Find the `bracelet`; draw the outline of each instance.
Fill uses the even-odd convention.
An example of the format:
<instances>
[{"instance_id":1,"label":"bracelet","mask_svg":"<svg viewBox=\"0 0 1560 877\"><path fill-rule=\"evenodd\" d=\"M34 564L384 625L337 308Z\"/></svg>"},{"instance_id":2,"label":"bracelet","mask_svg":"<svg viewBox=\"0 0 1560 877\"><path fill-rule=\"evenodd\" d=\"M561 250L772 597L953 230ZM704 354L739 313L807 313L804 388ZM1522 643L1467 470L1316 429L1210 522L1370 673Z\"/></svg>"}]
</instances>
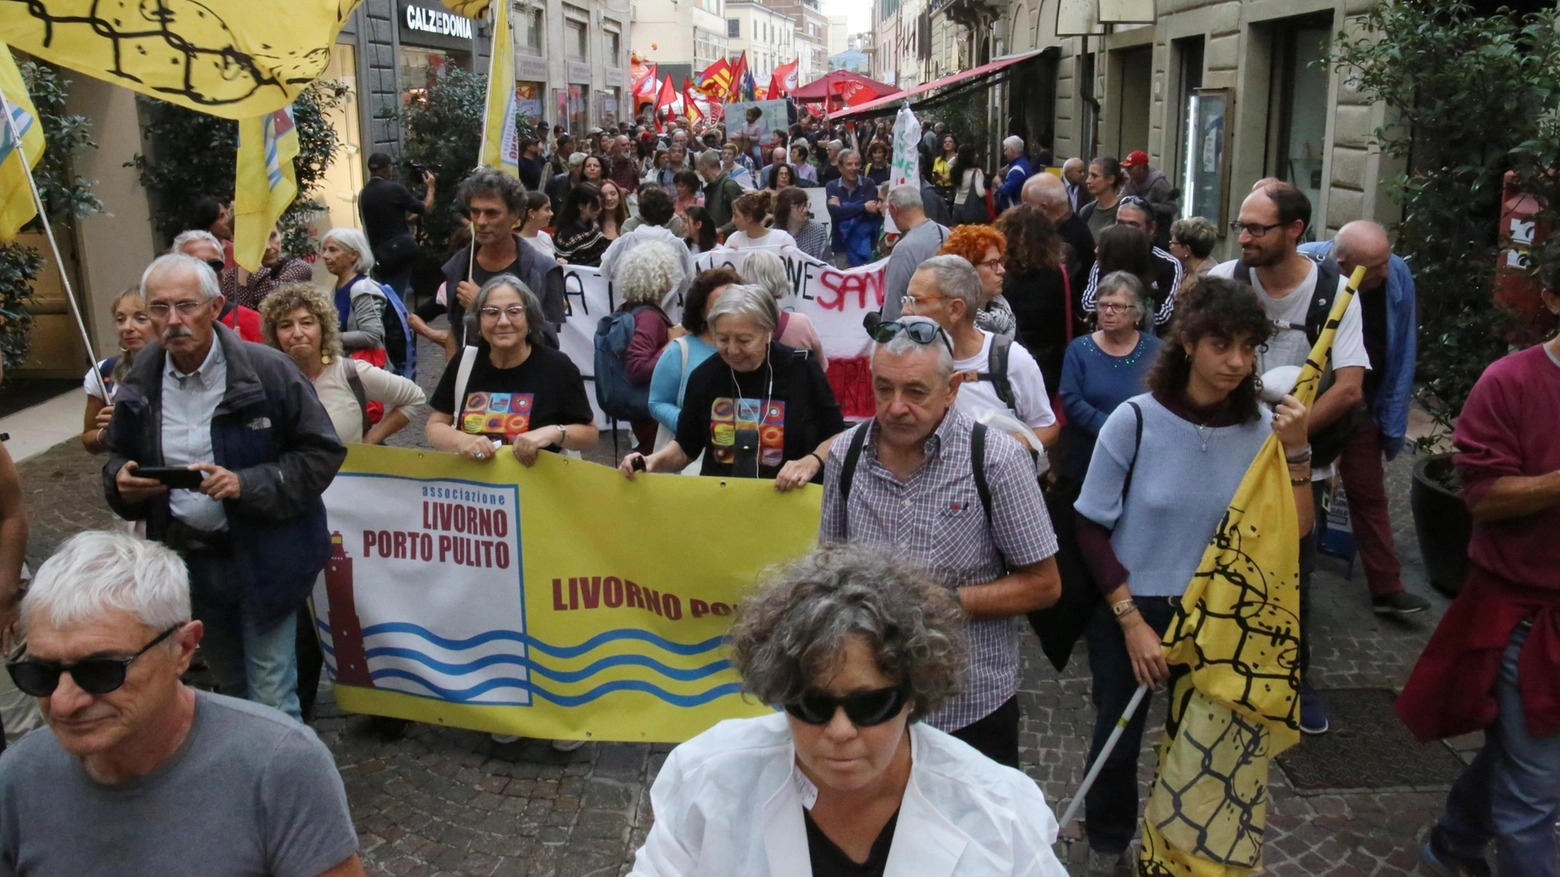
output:
<instances>
[{"instance_id":1,"label":"bracelet","mask_svg":"<svg viewBox=\"0 0 1560 877\"><path fill-rule=\"evenodd\" d=\"M812 457L819 463L820 470L825 467L825 460L815 452L810 452L806 455Z\"/></svg>"},{"instance_id":2,"label":"bracelet","mask_svg":"<svg viewBox=\"0 0 1560 877\"><path fill-rule=\"evenodd\" d=\"M1312 447L1308 444L1300 451L1293 454L1286 452L1285 456L1287 461L1291 463L1297 463L1308 462L1312 456Z\"/></svg>"},{"instance_id":3,"label":"bracelet","mask_svg":"<svg viewBox=\"0 0 1560 877\"><path fill-rule=\"evenodd\" d=\"M1127 604L1127 608L1119 610L1114 605L1112 608L1118 623L1122 621L1133 614L1138 612L1138 608L1133 601L1122 601Z\"/></svg>"},{"instance_id":4,"label":"bracelet","mask_svg":"<svg viewBox=\"0 0 1560 877\"><path fill-rule=\"evenodd\" d=\"M99 427L97 431L97 440L100 445L106 446L106 428Z\"/></svg>"}]
</instances>

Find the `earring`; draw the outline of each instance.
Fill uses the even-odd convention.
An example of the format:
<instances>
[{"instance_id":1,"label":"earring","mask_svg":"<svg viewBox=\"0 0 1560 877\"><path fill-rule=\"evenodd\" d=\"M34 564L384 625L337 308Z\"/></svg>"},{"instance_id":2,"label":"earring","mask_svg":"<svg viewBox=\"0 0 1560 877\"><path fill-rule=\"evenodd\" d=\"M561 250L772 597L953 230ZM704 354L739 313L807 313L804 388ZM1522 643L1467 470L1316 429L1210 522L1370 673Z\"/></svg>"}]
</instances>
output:
<instances>
[{"instance_id":1,"label":"earring","mask_svg":"<svg viewBox=\"0 0 1560 877\"><path fill-rule=\"evenodd\" d=\"M321 360L323 365L329 365L332 361L332 357L328 354L322 354Z\"/></svg>"}]
</instances>

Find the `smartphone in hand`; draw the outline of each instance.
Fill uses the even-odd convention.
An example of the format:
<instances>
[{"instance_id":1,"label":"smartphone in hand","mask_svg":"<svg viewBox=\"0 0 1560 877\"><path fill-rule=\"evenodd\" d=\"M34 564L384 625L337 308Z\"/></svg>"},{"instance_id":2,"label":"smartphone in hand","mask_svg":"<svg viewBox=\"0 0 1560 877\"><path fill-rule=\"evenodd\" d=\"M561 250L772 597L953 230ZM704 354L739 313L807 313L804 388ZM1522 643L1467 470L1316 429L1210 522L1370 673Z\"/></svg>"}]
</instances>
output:
<instances>
[{"instance_id":1,"label":"smartphone in hand","mask_svg":"<svg viewBox=\"0 0 1560 877\"><path fill-rule=\"evenodd\" d=\"M180 467L138 467L129 473L137 477L155 480L169 488L194 491L198 491L204 477L204 472Z\"/></svg>"}]
</instances>

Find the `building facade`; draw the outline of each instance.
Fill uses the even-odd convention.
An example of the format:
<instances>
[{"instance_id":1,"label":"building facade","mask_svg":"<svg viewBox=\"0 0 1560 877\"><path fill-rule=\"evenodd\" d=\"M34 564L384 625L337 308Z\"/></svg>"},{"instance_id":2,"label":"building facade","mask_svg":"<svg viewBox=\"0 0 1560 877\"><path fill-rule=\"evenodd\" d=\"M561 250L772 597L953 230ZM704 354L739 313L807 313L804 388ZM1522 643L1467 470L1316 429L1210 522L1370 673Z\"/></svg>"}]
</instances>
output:
<instances>
[{"instance_id":1,"label":"building facade","mask_svg":"<svg viewBox=\"0 0 1560 877\"><path fill-rule=\"evenodd\" d=\"M686 64L695 74L728 55L727 25L725 15L725 0L632 0L630 40L633 50L650 63L669 65Z\"/></svg>"},{"instance_id":2,"label":"building facade","mask_svg":"<svg viewBox=\"0 0 1560 877\"><path fill-rule=\"evenodd\" d=\"M767 87L774 68L797 57L797 22L792 16L779 12L775 7L751 0L726 0L725 9L728 59L734 62L746 52L748 66L758 87Z\"/></svg>"},{"instance_id":3,"label":"building facade","mask_svg":"<svg viewBox=\"0 0 1560 877\"><path fill-rule=\"evenodd\" d=\"M798 61L798 84L804 84L820 77L828 70L830 19L823 14L819 0L770 0L768 5L775 11L790 18L793 23L795 40L793 57ZM783 57L779 63L787 63L791 57ZM766 80L759 85L768 85Z\"/></svg>"}]
</instances>

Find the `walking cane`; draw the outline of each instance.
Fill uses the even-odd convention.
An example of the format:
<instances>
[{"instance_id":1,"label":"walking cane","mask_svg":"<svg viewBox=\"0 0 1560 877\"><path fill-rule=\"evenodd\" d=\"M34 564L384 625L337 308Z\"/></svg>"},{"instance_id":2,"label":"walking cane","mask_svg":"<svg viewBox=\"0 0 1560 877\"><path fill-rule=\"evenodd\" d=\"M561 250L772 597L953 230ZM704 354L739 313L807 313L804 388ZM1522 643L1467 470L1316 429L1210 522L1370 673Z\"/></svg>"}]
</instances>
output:
<instances>
[{"instance_id":1,"label":"walking cane","mask_svg":"<svg viewBox=\"0 0 1560 877\"><path fill-rule=\"evenodd\" d=\"M1065 829L1072 821L1090 788L1095 781L1105 762L1117 744L1131 718L1135 713L1148 689L1147 684L1140 684L1136 690L1096 759L1089 769L1080 787L1073 798L1059 823L1058 831Z\"/></svg>"}]
</instances>

